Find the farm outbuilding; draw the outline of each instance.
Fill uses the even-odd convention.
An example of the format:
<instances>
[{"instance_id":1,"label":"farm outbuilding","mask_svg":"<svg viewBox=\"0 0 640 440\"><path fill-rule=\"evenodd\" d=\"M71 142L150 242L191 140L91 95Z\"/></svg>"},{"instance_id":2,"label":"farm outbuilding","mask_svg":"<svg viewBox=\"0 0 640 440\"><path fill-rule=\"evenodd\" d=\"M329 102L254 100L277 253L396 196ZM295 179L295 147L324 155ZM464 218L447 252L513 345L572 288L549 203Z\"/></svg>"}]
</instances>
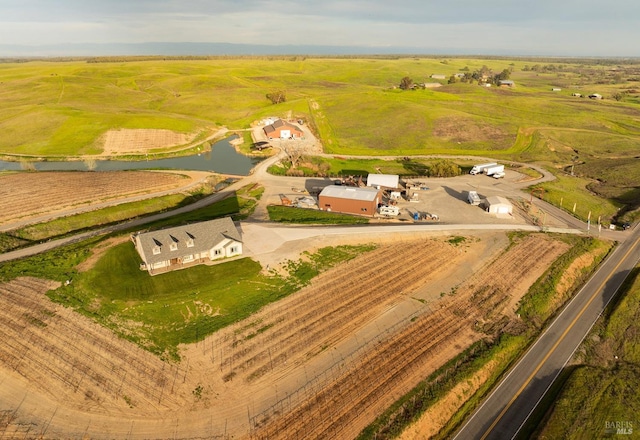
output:
<instances>
[{"instance_id":1,"label":"farm outbuilding","mask_svg":"<svg viewBox=\"0 0 640 440\"><path fill-rule=\"evenodd\" d=\"M241 235L230 217L218 219L154 231L134 234L132 237L135 247L143 262L140 268L154 274L230 257L242 255L242 246Z\"/></svg>"},{"instance_id":2,"label":"farm outbuilding","mask_svg":"<svg viewBox=\"0 0 640 440\"><path fill-rule=\"evenodd\" d=\"M512 214L513 207L511 203L505 198L501 196L491 196L486 198L485 205L487 212L494 214Z\"/></svg>"},{"instance_id":3,"label":"farm outbuilding","mask_svg":"<svg viewBox=\"0 0 640 440\"><path fill-rule=\"evenodd\" d=\"M264 127L264 132L268 139L295 139L303 137L303 131L296 126L280 119L271 124Z\"/></svg>"},{"instance_id":4,"label":"farm outbuilding","mask_svg":"<svg viewBox=\"0 0 640 440\"><path fill-rule=\"evenodd\" d=\"M321 210L362 215L369 216L373 216L376 212L378 205L382 199L381 190L372 188L365 188L331 185L324 188L318 196L318 206Z\"/></svg>"},{"instance_id":5,"label":"farm outbuilding","mask_svg":"<svg viewBox=\"0 0 640 440\"><path fill-rule=\"evenodd\" d=\"M399 182L399 175L379 174L368 174L367 181L367 186L372 187L386 189L396 189L400 187Z\"/></svg>"}]
</instances>

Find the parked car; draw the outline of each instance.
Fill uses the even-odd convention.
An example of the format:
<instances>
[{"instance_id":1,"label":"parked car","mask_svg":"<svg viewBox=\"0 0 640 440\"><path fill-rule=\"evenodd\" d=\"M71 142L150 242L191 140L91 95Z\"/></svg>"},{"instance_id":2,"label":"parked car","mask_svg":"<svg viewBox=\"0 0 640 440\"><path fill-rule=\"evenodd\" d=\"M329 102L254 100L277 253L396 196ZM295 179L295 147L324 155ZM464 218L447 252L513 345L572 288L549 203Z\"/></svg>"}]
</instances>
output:
<instances>
[{"instance_id":1,"label":"parked car","mask_svg":"<svg viewBox=\"0 0 640 440\"><path fill-rule=\"evenodd\" d=\"M505 177L506 174L503 172L497 172L493 174L492 173L492 177L496 179L497 179Z\"/></svg>"}]
</instances>

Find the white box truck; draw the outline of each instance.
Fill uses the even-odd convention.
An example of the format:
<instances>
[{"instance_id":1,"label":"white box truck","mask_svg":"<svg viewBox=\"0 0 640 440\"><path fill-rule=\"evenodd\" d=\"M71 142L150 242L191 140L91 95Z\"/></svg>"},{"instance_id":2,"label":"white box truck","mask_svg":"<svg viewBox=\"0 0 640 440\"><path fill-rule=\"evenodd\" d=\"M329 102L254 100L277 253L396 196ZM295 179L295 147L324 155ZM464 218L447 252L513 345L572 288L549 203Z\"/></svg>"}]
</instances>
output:
<instances>
[{"instance_id":1,"label":"white box truck","mask_svg":"<svg viewBox=\"0 0 640 440\"><path fill-rule=\"evenodd\" d=\"M504 171L504 165L496 165L491 167L485 168L484 172L487 176L491 176L495 174L496 173L503 173Z\"/></svg>"},{"instance_id":2,"label":"white box truck","mask_svg":"<svg viewBox=\"0 0 640 440\"><path fill-rule=\"evenodd\" d=\"M498 163L488 163L486 164L474 165L472 169L470 170L470 174L474 175L483 173L486 168L490 168L498 165L496 164Z\"/></svg>"},{"instance_id":3,"label":"white box truck","mask_svg":"<svg viewBox=\"0 0 640 440\"><path fill-rule=\"evenodd\" d=\"M477 192L475 191L469 191L468 196L468 200L469 204L474 205L479 205L481 202L481 200Z\"/></svg>"}]
</instances>

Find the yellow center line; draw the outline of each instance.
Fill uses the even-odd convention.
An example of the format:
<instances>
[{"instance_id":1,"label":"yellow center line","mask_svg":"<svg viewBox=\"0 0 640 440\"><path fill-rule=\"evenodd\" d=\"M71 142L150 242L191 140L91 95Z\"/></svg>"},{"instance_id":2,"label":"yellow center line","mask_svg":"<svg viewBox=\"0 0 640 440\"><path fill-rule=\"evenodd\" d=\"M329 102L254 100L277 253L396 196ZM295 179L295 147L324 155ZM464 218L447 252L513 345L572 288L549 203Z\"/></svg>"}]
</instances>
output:
<instances>
[{"instance_id":1,"label":"yellow center line","mask_svg":"<svg viewBox=\"0 0 640 440\"><path fill-rule=\"evenodd\" d=\"M603 280L587 303L583 307L571 323L565 330L560 337L548 352L542 360L505 407L485 432L481 438L481 440L485 440L515 401L535 376L565 337L575 324L579 320L586 310L597 296L611 276L616 273L618 269L628 256L635 248L640 238L637 238L634 243L620 260L605 280Z\"/></svg>"}]
</instances>

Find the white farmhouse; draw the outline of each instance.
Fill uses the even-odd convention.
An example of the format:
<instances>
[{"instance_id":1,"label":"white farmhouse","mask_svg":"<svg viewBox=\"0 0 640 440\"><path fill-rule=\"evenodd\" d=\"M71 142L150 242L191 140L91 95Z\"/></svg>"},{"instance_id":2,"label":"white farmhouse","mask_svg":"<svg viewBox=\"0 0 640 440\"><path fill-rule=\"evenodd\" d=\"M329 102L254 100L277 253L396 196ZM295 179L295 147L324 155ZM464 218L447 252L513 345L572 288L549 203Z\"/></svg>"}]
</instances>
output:
<instances>
[{"instance_id":1,"label":"white farmhouse","mask_svg":"<svg viewBox=\"0 0 640 440\"><path fill-rule=\"evenodd\" d=\"M141 269L146 270L152 275L216 260L236 256L242 254L242 246L241 235L230 217L218 219L154 231L134 234L132 238L136 249L142 260Z\"/></svg>"}]
</instances>

